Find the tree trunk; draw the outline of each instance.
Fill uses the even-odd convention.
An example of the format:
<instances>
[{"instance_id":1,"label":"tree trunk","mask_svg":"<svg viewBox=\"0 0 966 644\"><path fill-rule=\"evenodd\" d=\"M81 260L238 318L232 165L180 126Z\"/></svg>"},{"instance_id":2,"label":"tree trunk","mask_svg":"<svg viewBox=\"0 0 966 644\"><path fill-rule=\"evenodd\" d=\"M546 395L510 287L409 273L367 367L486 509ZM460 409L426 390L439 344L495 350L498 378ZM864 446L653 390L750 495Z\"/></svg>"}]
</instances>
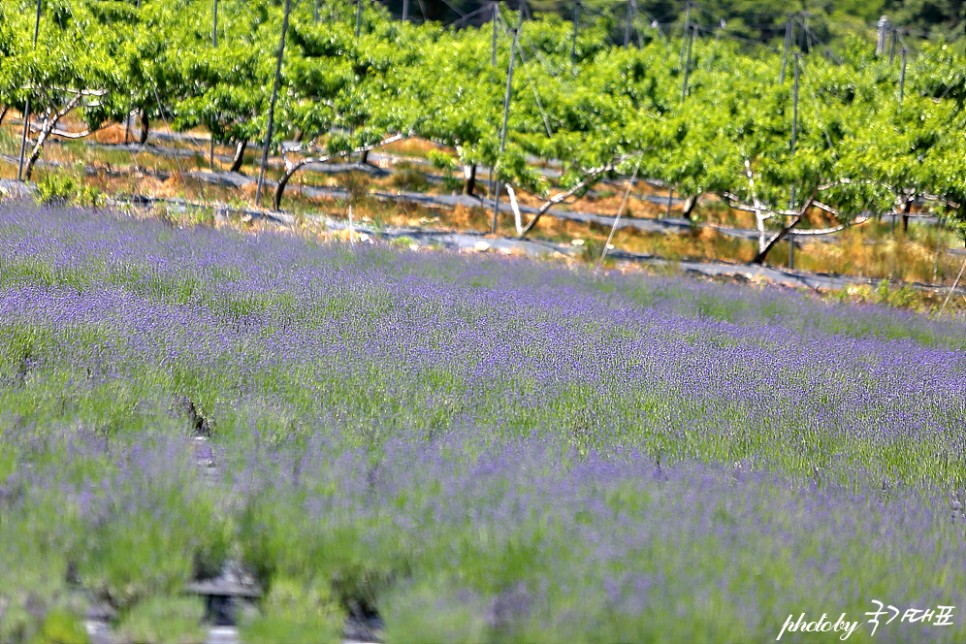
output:
<instances>
[{"instance_id":1,"label":"tree trunk","mask_svg":"<svg viewBox=\"0 0 966 644\"><path fill-rule=\"evenodd\" d=\"M243 164L244 156L247 146L247 140L242 140L237 142L234 156L229 171L232 172L238 172Z\"/></svg>"},{"instance_id":2,"label":"tree trunk","mask_svg":"<svg viewBox=\"0 0 966 644\"><path fill-rule=\"evenodd\" d=\"M691 221L694 210L699 200L699 196L695 195L687 198L685 202L683 211L682 216L685 220Z\"/></svg>"},{"instance_id":3,"label":"tree trunk","mask_svg":"<svg viewBox=\"0 0 966 644\"><path fill-rule=\"evenodd\" d=\"M763 265L767 256L777 243L781 241L787 234L801 222L810 207L814 197L808 199L791 222L783 228L766 243L762 246L751 262L753 264Z\"/></svg>"},{"instance_id":4,"label":"tree trunk","mask_svg":"<svg viewBox=\"0 0 966 644\"><path fill-rule=\"evenodd\" d=\"M148 139L150 123L149 116L146 110L142 109L139 114L140 128L139 137L138 141L139 145L144 145L147 143Z\"/></svg>"},{"instance_id":5,"label":"tree trunk","mask_svg":"<svg viewBox=\"0 0 966 644\"><path fill-rule=\"evenodd\" d=\"M285 170L277 185L273 200L273 208L279 211L282 196L285 188L293 175L301 168L310 163L324 163L330 160L334 156L346 156L351 158L351 154L358 152L364 154L374 147L385 145L404 138L402 134L396 134L387 138L376 144L353 150L347 153L336 155L327 155L322 157L310 158L304 158L289 165L287 161Z\"/></svg>"},{"instance_id":6,"label":"tree trunk","mask_svg":"<svg viewBox=\"0 0 966 644\"><path fill-rule=\"evenodd\" d=\"M911 208L914 202L914 198L907 198L904 205L902 215L902 228L904 234L908 232L909 219Z\"/></svg>"},{"instance_id":7,"label":"tree trunk","mask_svg":"<svg viewBox=\"0 0 966 644\"><path fill-rule=\"evenodd\" d=\"M0 124L1 126L3 122L5 117L8 112L9 106L3 106L0 110Z\"/></svg>"},{"instance_id":8,"label":"tree trunk","mask_svg":"<svg viewBox=\"0 0 966 644\"><path fill-rule=\"evenodd\" d=\"M475 164L464 166L464 175L465 179L462 194L465 195L470 196L474 195L476 185L477 171L477 165Z\"/></svg>"},{"instance_id":9,"label":"tree trunk","mask_svg":"<svg viewBox=\"0 0 966 644\"><path fill-rule=\"evenodd\" d=\"M297 165L291 169L287 169L280 179L277 185L273 200L273 209L277 211L280 210L280 206L283 193L287 184L296 171L302 166Z\"/></svg>"},{"instance_id":10,"label":"tree trunk","mask_svg":"<svg viewBox=\"0 0 966 644\"><path fill-rule=\"evenodd\" d=\"M780 231L765 245L763 249L758 252L751 262L753 264L763 265L767 256L775 245L785 237L789 231L801 221L801 217L799 216L794 219L792 223Z\"/></svg>"},{"instance_id":11,"label":"tree trunk","mask_svg":"<svg viewBox=\"0 0 966 644\"><path fill-rule=\"evenodd\" d=\"M45 129L40 132L25 166L24 173L24 181L29 181L36 163L38 160L43 146L49 135L50 131Z\"/></svg>"}]
</instances>

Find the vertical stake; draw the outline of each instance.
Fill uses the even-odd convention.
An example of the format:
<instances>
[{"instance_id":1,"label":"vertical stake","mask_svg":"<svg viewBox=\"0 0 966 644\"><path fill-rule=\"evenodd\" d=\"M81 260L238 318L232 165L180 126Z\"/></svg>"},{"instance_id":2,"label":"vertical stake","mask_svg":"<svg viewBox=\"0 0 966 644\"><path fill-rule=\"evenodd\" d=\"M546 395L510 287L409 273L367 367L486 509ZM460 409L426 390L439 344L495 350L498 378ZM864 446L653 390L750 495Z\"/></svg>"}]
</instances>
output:
<instances>
[{"instance_id":1,"label":"vertical stake","mask_svg":"<svg viewBox=\"0 0 966 644\"><path fill-rule=\"evenodd\" d=\"M362 12L362 0L356 0L357 8L356 16L355 35L357 39L360 35L361 30Z\"/></svg>"},{"instance_id":2,"label":"vertical stake","mask_svg":"<svg viewBox=\"0 0 966 644\"><path fill-rule=\"evenodd\" d=\"M877 33L876 56L880 57L885 54L886 44L886 39L889 26L889 21L886 15L882 15L877 24Z\"/></svg>"},{"instance_id":3,"label":"vertical stake","mask_svg":"<svg viewBox=\"0 0 966 644\"><path fill-rule=\"evenodd\" d=\"M630 42L632 22L635 10L635 5L634 0L627 0L627 8L625 26L624 42L623 43L624 48L628 47Z\"/></svg>"},{"instance_id":4,"label":"vertical stake","mask_svg":"<svg viewBox=\"0 0 966 644\"><path fill-rule=\"evenodd\" d=\"M891 35L890 45L889 50L889 63L892 64L894 60L895 56L896 49L898 37L898 29L893 29Z\"/></svg>"},{"instance_id":5,"label":"vertical stake","mask_svg":"<svg viewBox=\"0 0 966 644\"><path fill-rule=\"evenodd\" d=\"M29 125L30 111L29 93L25 101L25 107L23 115L23 128L21 145L19 158L18 173L17 177L18 181L23 181L23 170L25 158L25 151ZM33 49L36 50L36 46L39 34L39 28L41 13L41 0L37 0L35 22L35 27L33 37Z\"/></svg>"},{"instance_id":6,"label":"vertical stake","mask_svg":"<svg viewBox=\"0 0 966 644\"><path fill-rule=\"evenodd\" d=\"M524 18L524 3L521 1L517 28L514 31L507 77L504 106L503 120L500 138L500 156L502 156L505 150L508 125L508 120L512 90L512 82L517 45ZM491 232L495 233L497 229L499 201L502 184L497 173L493 210Z\"/></svg>"},{"instance_id":7,"label":"vertical stake","mask_svg":"<svg viewBox=\"0 0 966 644\"><path fill-rule=\"evenodd\" d=\"M691 4L690 0L686 1L686 15L684 27L681 52L679 58L679 66L683 66L687 44L684 40L688 37L690 28Z\"/></svg>"},{"instance_id":8,"label":"vertical stake","mask_svg":"<svg viewBox=\"0 0 966 644\"><path fill-rule=\"evenodd\" d=\"M130 108L126 115L125 130L125 135L124 142L126 146L129 142L130 129L131 121L131 112ZM136 8L139 13L141 6L141 0L137 0ZM137 28L135 28L135 36L137 32ZM140 20L140 15L137 19Z\"/></svg>"},{"instance_id":9,"label":"vertical stake","mask_svg":"<svg viewBox=\"0 0 966 644\"><path fill-rule=\"evenodd\" d=\"M801 24L802 26L801 41L799 45L799 51L802 52L811 53L812 49L810 32L807 21L808 17L808 12L804 10L801 13Z\"/></svg>"},{"instance_id":10,"label":"vertical stake","mask_svg":"<svg viewBox=\"0 0 966 644\"><path fill-rule=\"evenodd\" d=\"M497 46L498 30L499 8L495 0L491 3L492 9L492 15L491 19L492 25L491 50L491 67L497 67ZM495 168L491 166L488 183L488 194L494 194L494 172Z\"/></svg>"},{"instance_id":11,"label":"vertical stake","mask_svg":"<svg viewBox=\"0 0 966 644\"><path fill-rule=\"evenodd\" d=\"M314 0L313 13L314 22L317 24L320 20L319 5L319 0Z\"/></svg>"},{"instance_id":12,"label":"vertical stake","mask_svg":"<svg viewBox=\"0 0 966 644\"><path fill-rule=\"evenodd\" d=\"M580 3L579 0L574 4L572 37L571 48L571 61L576 62L576 48L579 24L580 16Z\"/></svg>"},{"instance_id":13,"label":"vertical stake","mask_svg":"<svg viewBox=\"0 0 966 644\"><path fill-rule=\"evenodd\" d=\"M899 84L899 105L902 105L904 97L904 89L907 61L907 48L903 47L900 52L901 60L901 66Z\"/></svg>"},{"instance_id":14,"label":"vertical stake","mask_svg":"<svg viewBox=\"0 0 966 644\"><path fill-rule=\"evenodd\" d=\"M218 45L217 40L218 18L218 0L213 0L213 17L212 40L212 46L215 50ZM214 136L213 132L210 132L209 160L209 164L212 171L214 170Z\"/></svg>"},{"instance_id":15,"label":"vertical stake","mask_svg":"<svg viewBox=\"0 0 966 644\"><path fill-rule=\"evenodd\" d=\"M793 118L790 148L792 156L794 156L797 144L798 124L798 111L800 79L800 53L796 52L794 58L793 110ZM795 244L793 236L789 235L789 268L794 268L794 248ZM796 187L793 185L791 189L790 202L790 209L796 209Z\"/></svg>"},{"instance_id":16,"label":"vertical stake","mask_svg":"<svg viewBox=\"0 0 966 644\"><path fill-rule=\"evenodd\" d=\"M493 11L492 18L492 27L491 50L491 66L496 67L497 65L497 46L498 26L499 10L497 2L493 1L492 6Z\"/></svg>"},{"instance_id":17,"label":"vertical stake","mask_svg":"<svg viewBox=\"0 0 966 644\"><path fill-rule=\"evenodd\" d=\"M409 0L403 0L402 11L402 21L408 21L409 17Z\"/></svg>"},{"instance_id":18,"label":"vertical stake","mask_svg":"<svg viewBox=\"0 0 966 644\"><path fill-rule=\"evenodd\" d=\"M682 86L681 101L683 102L686 98L691 60L694 34L694 26L690 26L687 43L687 54L686 63L684 69L684 73Z\"/></svg>"},{"instance_id":19,"label":"vertical stake","mask_svg":"<svg viewBox=\"0 0 966 644\"><path fill-rule=\"evenodd\" d=\"M791 153L795 154L797 142L798 118L799 88L800 80L800 53L796 52L794 56L794 73L793 96L793 119L790 145Z\"/></svg>"},{"instance_id":20,"label":"vertical stake","mask_svg":"<svg viewBox=\"0 0 966 644\"><path fill-rule=\"evenodd\" d=\"M269 110L266 136L262 156L260 170L257 185L255 201L256 208L259 204L264 180L264 175L273 132L275 107L280 86L282 64L291 6L291 0L286 0L284 12L282 29L278 53L274 84Z\"/></svg>"},{"instance_id":21,"label":"vertical stake","mask_svg":"<svg viewBox=\"0 0 966 644\"><path fill-rule=\"evenodd\" d=\"M779 83L783 85L785 78L787 63L788 53L790 49L793 38L794 28L793 15L789 13L786 25L786 30L783 50L781 71Z\"/></svg>"}]
</instances>

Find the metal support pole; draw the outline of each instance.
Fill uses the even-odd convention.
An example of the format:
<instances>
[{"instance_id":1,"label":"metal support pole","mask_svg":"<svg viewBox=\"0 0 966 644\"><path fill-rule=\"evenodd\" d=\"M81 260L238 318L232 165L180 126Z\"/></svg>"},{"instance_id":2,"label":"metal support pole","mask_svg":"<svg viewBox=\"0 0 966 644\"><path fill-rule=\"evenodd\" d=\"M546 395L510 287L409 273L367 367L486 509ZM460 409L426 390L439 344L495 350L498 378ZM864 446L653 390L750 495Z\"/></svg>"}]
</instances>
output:
<instances>
[{"instance_id":1,"label":"metal support pole","mask_svg":"<svg viewBox=\"0 0 966 644\"><path fill-rule=\"evenodd\" d=\"M356 39L360 36L361 29L362 15L362 0L356 0L357 8L356 16L355 35Z\"/></svg>"},{"instance_id":2,"label":"metal support pole","mask_svg":"<svg viewBox=\"0 0 966 644\"><path fill-rule=\"evenodd\" d=\"M907 48L903 47L900 52L901 60L901 66L899 84L899 105L902 105L904 97L904 89L907 61Z\"/></svg>"},{"instance_id":3,"label":"metal support pole","mask_svg":"<svg viewBox=\"0 0 966 644\"><path fill-rule=\"evenodd\" d=\"M213 17L212 40L212 47L217 49L218 43L217 39L218 21L218 0L213 0ZM212 131L210 134L209 157L209 163L211 170L214 170L214 135Z\"/></svg>"},{"instance_id":4,"label":"metal support pole","mask_svg":"<svg viewBox=\"0 0 966 644\"><path fill-rule=\"evenodd\" d=\"M505 152L510 104L512 93L512 82L517 46L523 22L524 14L523 2L521 2L517 27L514 31L510 58L508 66L507 80L505 94L503 120L500 138L500 157ZM499 201L502 185L497 173L496 181L491 232L496 233L498 223Z\"/></svg>"},{"instance_id":5,"label":"metal support pole","mask_svg":"<svg viewBox=\"0 0 966 644\"><path fill-rule=\"evenodd\" d=\"M794 25L792 14L789 14L786 24L786 30L783 50L781 71L780 76L780 84L784 83L786 71L788 55L791 45L793 39Z\"/></svg>"},{"instance_id":6,"label":"metal support pole","mask_svg":"<svg viewBox=\"0 0 966 644\"><path fill-rule=\"evenodd\" d=\"M497 2L493 2L492 7L493 11L492 16L492 27L491 50L491 65L496 68L497 64L497 46L498 26L499 10Z\"/></svg>"},{"instance_id":7,"label":"metal support pole","mask_svg":"<svg viewBox=\"0 0 966 644\"><path fill-rule=\"evenodd\" d=\"M790 148L792 156L795 154L797 145L798 125L798 112L800 80L800 53L796 52L794 59L793 109L793 118ZM795 243L793 237L789 234L789 268L794 268L794 247ZM793 185L791 189L790 202L790 208L794 210L797 206L796 201L796 186Z\"/></svg>"},{"instance_id":8,"label":"metal support pole","mask_svg":"<svg viewBox=\"0 0 966 644\"><path fill-rule=\"evenodd\" d=\"M812 48L810 31L808 25L808 12L803 10L801 13L801 22L802 26L801 41L799 45L799 51L811 53Z\"/></svg>"},{"instance_id":9,"label":"metal support pole","mask_svg":"<svg viewBox=\"0 0 966 644\"><path fill-rule=\"evenodd\" d=\"M580 3L579 1L575 3L573 15L573 24L571 48L571 58L572 62L576 62L576 49L578 32L580 17Z\"/></svg>"},{"instance_id":10,"label":"metal support pole","mask_svg":"<svg viewBox=\"0 0 966 644\"><path fill-rule=\"evenodd\" d=\"M402 21L408 21L409 17L409 0L403 0L402 11Z\"/></svg>"},{"instance_id":11,"label":"metal support pole","mask_svg":"<svg viewBox=\"0 0 966 644\"><path fill-rule=\"evenodd\" d=\"M886 15L882 15L877 24L877 33L876 56L880 57L885 54L886 46L886 40L889 27L889 21Z\"/></svg>"},{"instance_id":12,"label":"metal support pole","mask_svg":"<svg viewBox=\"0 0 966 644\"><path fill-rule=\"evenodd\" d=\"M131 123L131 112L130 107L126 115L125 124L125 133L124 142L126 146L129 142L129 139ZM137 10L140 11L141 5L141 0L137 0L136 7ZM135 27L135 36L137 33L137 27Z\"/></svg>"},{"instance_id":13,"label":"metal support pole","mask_svg":"<svg viewBox=\"0 0 966 644\"><path fill-rule=\"evenodd\" d=\"M690 30L691 1L686 2L686 15L683 34L682 45L679 61L679 66L683 66L687 44L684 39L688 37Z\"/></svg>"},{"instance_id":14,"label":"metal support pole","mask_svg":"<svg viewBox=\"0 0 966 644\"><path fill-rule=\"evenodd\" d=\"M695 28L691 25L689 36L688 34L687 52L686 65L685 63L682 87L681 99L682 103L686 99L689 76L689 70L691 62L692 52L692 48Z\"/></svg>"},{"instance_id":15,"label":"metal support pole","mask_svg":"<svg viewBox=\"0 0 966 644\"><path fill-rule=\"evenodd\" d=\"M800 53L796 52L794 58L794 73L793 96L793 119L790 146L791 152L794 156L797 144L798 122L799 89L800 85Z\"/></svg>"},{"instance_id":16,"label":"metal support pole","mask_svg":"<svg viewBox=\"0 0 966 644\"><path fill-rule=\"evenodd\" d=\"M19 158L18 173L17 177L19 181L23 181L23 172L25 157L26 144L29 126L30 112L30 100L28 95L25 101L25 107L23 115L23 128L21 145ZM39 34L39 28L41 13L41 0L37 0L36 9L35 24L32 45L35 51Z\"/></svg>"},{"instance_id":17,"label":"metal support pole","mask_svg":"<svg viewBox=\"0 0 966 644\"><path fill-rule=\"evenodd\" d=\"M281 70L291 7L291 0L286 0L275 75L274 86L269 109L267 128L256 192L255 203L259 206L264 180L264 175L273 133L275 107L280 86L281 78Z\"/></svg>"},{"instance_id":18,"label":"metal support pole","mask_svg":"<svg viewBox=\"0 0 966 644\"><path fill-rule=\"evenodd\" d=\"M624 42L623 43L624 48L628 48L630 41L633 17L635 12L635 4L634 0L627 0L627 8L625 26Z\"/></svg>"}]
</instances>

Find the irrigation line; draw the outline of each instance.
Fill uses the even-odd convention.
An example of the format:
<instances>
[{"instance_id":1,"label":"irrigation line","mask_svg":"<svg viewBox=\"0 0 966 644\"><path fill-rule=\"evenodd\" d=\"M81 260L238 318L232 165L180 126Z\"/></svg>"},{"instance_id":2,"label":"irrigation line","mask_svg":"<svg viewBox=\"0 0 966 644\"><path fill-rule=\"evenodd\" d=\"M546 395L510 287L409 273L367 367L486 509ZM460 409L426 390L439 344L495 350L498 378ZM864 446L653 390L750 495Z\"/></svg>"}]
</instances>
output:
<instances>
[{"instance_id":1,"label":"irrigation line","mask_svg":"<svg viewBox=\"0 0 966 644\"><path fill-rule=\"evenodd\" d=\"M423 23L427 22L426 12L424 8L423 1L424 0L417 0L417 3L419 7L420 11L420 13L423 19Z\"/></svg>"},{"instance_id":2,"label":"irrigation line","mask_svg":"<svg viewBox=\"0 0 966 644\"><path fill-rule=\"evenodd\" d=\"M588 5L582 5L583 11L588 15L594 15L600 17L609 18L614 17L610 14L606 13L602 10L596 9ZM605 36L606 40L611 46L618 47L623 46L615 40L609 30L605 30ZM618 4L623 5L625 2L619 2L614 5ZM673 23L665 23L669 25Z\"/></svg>"},{"instance_id":3,"label":"irrigation line","mask_svg":"<svg viewBox=\"0 0 966 644\"><path fill-rule=\"evenodd\" d=\"M554 68L539 49L531 45L526 44L521 41L517 45L518 50L521 52L521 60L525 61L522 54L523 48L525 46L529 49L535 59L539 60L544 66L545 71ZM512 32L508 24L503 17L501 13L499 16L499 24L501 25L505 35L512 35ZM551 74L553 78L557 78L559 74Z\"/></svg>"},{"instance_id":4,"label":"irrigation line","mask_svg":"<svg viewBox=\"0 0 966 644\"><path fill-rule=\"evenodd\" d=\"M538 88L526 66L527 61L523 51L522 43L518 41L516 51L520 58L522 67L535 98L536 103L541 114L548 136L552 137L553 133L548 116L543 106L540 94ZM510 31L508 26L504 19L500 15L500 21L506 34L509 35ZM535 50L535 57L539 57L540 53L539 50Z\"/></svg>"},{"instance_id":5,"label":"irrigation line","mask_svg":"<svg viewBox=\"0 0 966 644\"><path fill-rule=\"evenodd\" d=\"M898 37L903 49L907 52L911 51L910 47L906 43L906 39L902 37L902 33L909 34L908 30L903 29L899 30L896 30L896 34ZM957 83L946 83L946 88L943 93L939 95L939 101L943 100L950 91Z\"/></svg>"},{"instance_id":6,"label":"irrigation line","mask_svg":"<svg viewBox=\"0 0 966 644\"><path fill-rule=\"evenodd\" d=\"M156 87L153 90L159 109L159 113L166 128L171 129L165 116L164 110ZM182 169L179 156L175 153L174 157L183 186L186 187L185 182L183 169ZM172 142L174 149L177 150L177 139L173 139Z\"/></svg>"},{"instance_id":7,"label":"irrigation line","mask_svg":"<svg viewBox=\"0 0 966 644\"><path fill-rule=\"evenodd\" d=\"M607 251L613 239L619 222L629 199L630 193L636 181L643 158L640 158L635 168L633 175L628 183L612 225L610 232L602 250L599 258L597 262L597 267L599 267L605 259Z\"/></svg>"},{"instance_id":8,"label":"irrigation line","mask_svg":"<svg viewBox=\"0 0 966 644\"><path fill-rule=\"evenodd\" d=\"M442 0L445 5L452 10L462 18L460 19L465 19L468 15L462 11L455 6L447 0Z\"/></svg>"},{"instance_id":9,"label":"irrigation line","mask_svg":"<svg viewBox=\"0 0 966 644\"><path fill-rule=\"evenodd\" d=\"M521 59L521 65L534 95L536 103L541 114L542 118L548 137L553 137L553 132L547 114L543 106L539 92L536 84L533 80L531 75L526 65L526 59L523 53L522 47L518 47L517 52Z\"/></svg>"},{"instance_id":10,"label":"irrigation line","mask_svg":"<svg viewBox=\"0 0 966 644\"><path fill-rule=\"evenodd\" d=\"M782 48L750 38L743 37L729 32L727 29L711 28L705 27L701 25L694 25L697 30L714 36L727 38L737 42L759 46L762 51L767 51L773 53L780 53Z\"/></svg>"},{"instance_id":11,"label":"irrigation line","mask_svg":"<svg viewBox=\"0 0 966 644\"><path fill-rule=\"evenodd\" d=\"M831 155L837 160L839 158L824 119L819 111L816 118L819 127L823 133ZM814 103L821 106L823 104L813 86L809 85L809 90L810 96L814 99ZM807 75L807 61L800 67L800 73L803 77Z\"/></svg>"},{"instance_id":12,"label":"irrigation line","mask_svg":"<svg viewBox=\"0 0 966 644\"><path fill-rule=\"evenodd\" d=\"M807 12L803 11L802 15L801 24L803 28L804 33L804 37L805 43L808 49L810 54L814 48L814 44L811 35L811 31L808 25Z\"/></svg>"},{"instance_id":13,"label":"irrigation line","mask_svg":"<svg viewBox=\"0 0 966 644\"><path fill-rule=\"evenodd\" d=\"M448 27L454 28L454 27L458 28L465 22L485 12L492 12L491 5L486 5L482 7L465 15L461 18L448 25Z\"/></svg>"},{"instance_id":14,"label":"irrigation line","mask_svg":"<svg viewBox=\"0 0 966 644\"><path fill-rule=\"evenodd\" d=\"M165 115L165 111L155 86L153 90L159 109L159 114L166 127L169 131L173 131ZM178 171L181 181L183 190L187 190L187 184L184 171L181 165L179 156L176 153L174 156ZM202 183L201 190L202 197L206 203L210 200L206 188ZM175 150L177 150L177 139L172 142Z\"/></svg>"},{"instance_id":15,"label":"irrigation line","mask_svg":"<svg viewBox=\"0 0 966 644\"><path fill-rule=\"evenodd\" d=\"M661 22L651 13L642 7L638 7L638 11L644 14L648 18L650 19L650 26L657 30L662 39L667 39L668 35L664 33L664 31L661 26ZM643 33L639 27L638 27L639 34Z\"/></svg>"},{"instance_id":16,"label":"irrigation line","mask_svg":"<svg viewBox=\"0 0 966 644\"><path fill-rule=\"evenodd\" d=\"M950 288L948 293L936 317L942 315L942 314L952 295L959 283L963 275L966 270L966 260L964 260L963 264L958 274L956 279L953 284Z\"/></svg>"},{"instance_id":17,"label":"irrigation line","mask_svg":"<svg viewBox=\"0 0 966 644\"><path fill-rule=\"evenodd\" d=\"M813 42L813 48L816 41L822 48L825 54L833 60L838 65L844 64L844 60L842 57L835 53L831 46L823 40L819 38L815 32L806 23L802 25L805 28L807 37Z\"/></svg>"}]
</instances>

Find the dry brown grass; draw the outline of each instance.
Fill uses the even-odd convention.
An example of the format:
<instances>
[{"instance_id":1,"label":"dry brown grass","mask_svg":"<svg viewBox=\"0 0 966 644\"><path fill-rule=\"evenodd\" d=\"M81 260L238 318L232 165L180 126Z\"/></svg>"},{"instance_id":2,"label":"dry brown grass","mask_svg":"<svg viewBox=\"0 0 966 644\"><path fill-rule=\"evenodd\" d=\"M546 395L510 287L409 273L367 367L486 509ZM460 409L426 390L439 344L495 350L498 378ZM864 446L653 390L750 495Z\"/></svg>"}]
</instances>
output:
<instances>
[{"instance_id":1,"label":"dry brown grass","mask_svg":"<svg viewBox=\"0 0 966 644\"><path fill-rule=\"evenodd\" d=\"M0 161L0 178L14 180L17 176L17 168L16 164L11 164Z\"/></svg>"},{"instance_id":2,"label":"dry brown grass","mask_svg":"<svg viewBox=\"0 0 966 644\"><path fill-rule=\"evenodd\" d=\"M112 124L95 132L91 138L98 143L107 144L125 144L125 126L118 124ZM128 138L129 141L133 139L129 133Z\"/></svg>"},{"instance_id":3,"label":"dry brown grass","mask_svg":"<svg viewBox=\"0 0 966 644\"><path fill-rule=\"evenodd\" d=\"M452 150L428 140L416 137L412 137L398 141L379 148L379 151L401 156L426 157L431 151L446 152L454 154Z\"/></svg>"},{"instance_id":4,"label":"dry brown grass","mask_svg":"<svg viewBox=\"0 0 966 644\"><path fill-rule=\"evenodd\" d=\"M623 197L623 192L614 194L608 194L601 198L592 199L586 196L574 201L565 207L572 210L614 217L619 210ZM629 197L623 211L623 216L632 217L659 217L664 215L664 208L648 202L633 197Z\"/></svg>"},{"instance_id":5,"label":"dry brown grass","mask_svg":"<svg viewBox=\"0 0 966 644\"><path fill-rule=\"evenodd\" d=\"M447 213L442 218L452 227L459 230L483 230L488 229L491 223L490 215L482 208L468 208L462 205L458 205L454 210Z\"/></svg>"},{"instance_id":6,"label":"dry brown grass","mask_svg":"<svg viewBox=\"0 0 966 644\"><path fill-rule=\"evenodd\" d=\"M796 265L805 270L854 275L862 277L928 283L951 283L962 263L962 257L944 252L944 245L940 245L938 256L936 243L932 239L921 240L913 239L898 230L895 237L871 237L863 234L861 230L853 229L840 233L840 243L809 243L796 252Z\"/></svg>"}]
</instances>

